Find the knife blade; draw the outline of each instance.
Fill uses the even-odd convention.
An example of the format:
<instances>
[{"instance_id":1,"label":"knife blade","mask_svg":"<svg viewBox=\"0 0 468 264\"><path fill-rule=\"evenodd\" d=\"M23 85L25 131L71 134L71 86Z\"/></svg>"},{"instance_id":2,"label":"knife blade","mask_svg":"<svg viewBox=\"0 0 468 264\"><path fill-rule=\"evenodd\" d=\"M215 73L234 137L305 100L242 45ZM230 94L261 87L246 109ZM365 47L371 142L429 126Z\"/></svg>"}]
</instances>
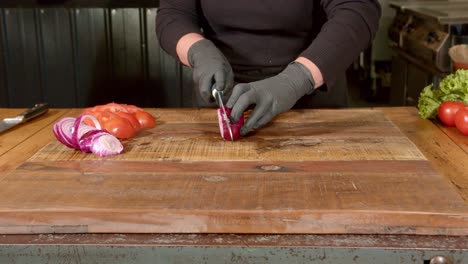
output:
<instances>
[{"instance_id":1,"label":"knife blade","mask_svg":"<svg viewBox=\"0 0 468 264\"><path fill-rule=\"evenodd\" d=\"M229 132L231 140L232 141L234 140L233 133L231 127L231 122L227 115L222 98L222 94L223 92L218 90L214 88L214 86L213 84L212 91L212 95L221 110L223 119L225 122Z\"/></svg>"},{"instance_id":2,"label":"knife blade","mask_svg":"<svg viewBox=\"0 0 468 264\"><path fill-rule=\"evenodd\" d=\"M0 133L1 133L15 126L30 120L47 112L49 108L48 104L46 103L42 103L34 105L34 107L30 108L25 111L14 117L8 118L3 119L0 123Z\"/></svg>"}]
</instances>

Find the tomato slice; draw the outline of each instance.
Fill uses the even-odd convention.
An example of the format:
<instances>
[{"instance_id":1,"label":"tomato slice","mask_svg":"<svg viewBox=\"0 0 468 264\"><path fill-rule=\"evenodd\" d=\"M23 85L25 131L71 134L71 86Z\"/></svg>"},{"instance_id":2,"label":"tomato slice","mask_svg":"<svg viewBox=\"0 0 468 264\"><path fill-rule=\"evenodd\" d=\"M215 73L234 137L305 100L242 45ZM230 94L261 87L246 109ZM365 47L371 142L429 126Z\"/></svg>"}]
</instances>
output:
<instances>
[{"instance_id":1,"label":"tomato slice","mask_svg":"<svg viewBox=\"0 0 468 264\"><path fill-rule=\"evenodd\" d=\"M134 114L140 124L140 125L142 129L147 128L151 128L155 127L156 123L156 121L155 119L152 115L145 111L136 111Z\"/></svg>"},{"instance_id":2,"label":"tomato slice","mask_svg":"<svg viewBox=\"0 0 468 264\"><path fill-rule=\"evenodd\" d=\"M138 111L143 111L145 110L141 108L134 105L123 104L124 107L126 108L128 112L133 113L134 113Z\"/></svg>"},{"instance_id":3,"label":"tomato slice","mask_svg":"<svg viewBox=\"0 0 468 264\"><path fill-rule=\"evenodd\" d=\"M126 107L120 104L114 102L103 105L99 105L95 106L95 110L100 111L120 112L128 112Z\"/></svg>"},{"instance_id":4,"label":"tomato slice","mask_svg":"<svg viewBox=\"0 0 468 264\"><path fill-rule=\"evenodd\" d=\"M127 139L131 138L135 135L135 131L131 123L126 119L121 117L116 114L109 111L103 111L98 113L97 114L97 118L102 125L103 129L110 133L116 137L122 139Z\"/></svg>"},{"instance_id":5,"label":"tomato slice","mask_svg":"<svg viewBox=\"0 0 468 264\"><path fill-rule=\"evenodd\" d=\"M128 120L127 120L123 118L113 118L108 121L104 126L105 130L107 131L118 138L123 139L127 139L131 138L135 136L135 132L131 126L131 125Z\"/></svg>"},{"instance_id":6,"label":"tomato slice","mask_svg":"<svg viewBox=\"0 0 468 264\"><path fill-rule=\"evenodd\" d=\"M141 108L134 105L120 104L114 102L103 105L99 105L84 109L82 113L94 115L101 124L104 129L118 138L123 139L127 139L132 137L141 129L155 127L156 122L153 116ZM92 121L85 118L84 122L89 125L93 125Z\"/></svg>"},{"instance_id":7,"label":"tomato slice","mask_svg":"<svg viewBox=\"0 0 468 264\"><path fill-rule=\"evenodd\" d=\"M141 126L138 120L135 116L136 115L126 112L115 112L115 114L122 118L126 119L130 122L132 126L136 133L137 132L141 129Z\"/></svg>"}]
</instances>

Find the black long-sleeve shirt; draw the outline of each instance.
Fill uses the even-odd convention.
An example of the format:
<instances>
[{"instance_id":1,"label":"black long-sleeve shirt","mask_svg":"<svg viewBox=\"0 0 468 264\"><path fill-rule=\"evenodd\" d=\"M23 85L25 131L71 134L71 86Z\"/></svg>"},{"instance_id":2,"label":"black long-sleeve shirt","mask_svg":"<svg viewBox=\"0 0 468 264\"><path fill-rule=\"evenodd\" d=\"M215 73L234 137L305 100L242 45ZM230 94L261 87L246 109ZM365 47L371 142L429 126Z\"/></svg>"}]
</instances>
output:
<instances>
[{"instance_id":1,"label":"black long-sleeve shirt","mask_svg":"<svg viewBox=\"0 0 468 264\"><path fill-rule=\"evenodd\" d=\"M304 56L316 64L321 71L325 82L329 86L335 83L337 76L342 76L346 69L363 50L370 45L377 29L381 12L378 0L219 0L161 0L157 16L157 33L160 44L165 51L176 57L176 44L181 37L188 33L199 33L213 41L230 62L234 71L266 68L271 67L284 67L299 56Z\"/></svg>"}]
</instances>

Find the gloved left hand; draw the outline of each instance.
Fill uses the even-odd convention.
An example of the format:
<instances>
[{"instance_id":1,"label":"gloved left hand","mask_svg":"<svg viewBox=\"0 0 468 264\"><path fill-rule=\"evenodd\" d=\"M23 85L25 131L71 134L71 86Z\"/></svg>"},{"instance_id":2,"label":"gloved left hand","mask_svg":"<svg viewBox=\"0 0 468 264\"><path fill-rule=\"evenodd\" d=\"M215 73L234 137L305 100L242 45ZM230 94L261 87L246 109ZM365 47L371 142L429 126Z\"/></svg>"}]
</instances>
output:
<instances>
[{"instance_id":1,"label":"gloved left hand","mask_svg":"<svg viewBox=\"0 0 468 264\"><path fill-rule=\"evenodd\" d=\"M312 93L314 86L314 81L310 72L305 66L297 62L293 62L286 67L282 72L275 76L257 82L237 84L234 88L231 96L226 105L227 107L232 108L231 119L234 123L238 121L242 113L251 105L255 105L251 115L241 129L241 135L244 135L253 130L260 128L272 120L275 116L292 108L299 99L306 94Z\"/></svg>"}]
</instances>

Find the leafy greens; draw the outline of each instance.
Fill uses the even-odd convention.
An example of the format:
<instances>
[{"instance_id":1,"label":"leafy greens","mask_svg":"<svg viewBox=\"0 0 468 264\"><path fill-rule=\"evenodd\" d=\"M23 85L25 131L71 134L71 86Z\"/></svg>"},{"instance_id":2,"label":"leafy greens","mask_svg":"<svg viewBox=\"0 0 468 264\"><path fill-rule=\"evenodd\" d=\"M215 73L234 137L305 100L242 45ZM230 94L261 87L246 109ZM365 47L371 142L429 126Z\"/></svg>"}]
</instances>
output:
<instances>
[{"instance_id":1,"label":"leafy greens","mask_svg":"<svg viewBox=\"0 0 468 264\"><path fill-rule=\"evenodd\" d=\"M418 104L419 114L422 118L435 118L437 115L437 111L439 106L442 102L449 101L454 101L463 102L468 105L468 70L457 70L456 72L451 74L447 76L441 81L437 90L433 89L433 84L426 86L422 91L418 100Z\"/></svg>"}]
</instances>

